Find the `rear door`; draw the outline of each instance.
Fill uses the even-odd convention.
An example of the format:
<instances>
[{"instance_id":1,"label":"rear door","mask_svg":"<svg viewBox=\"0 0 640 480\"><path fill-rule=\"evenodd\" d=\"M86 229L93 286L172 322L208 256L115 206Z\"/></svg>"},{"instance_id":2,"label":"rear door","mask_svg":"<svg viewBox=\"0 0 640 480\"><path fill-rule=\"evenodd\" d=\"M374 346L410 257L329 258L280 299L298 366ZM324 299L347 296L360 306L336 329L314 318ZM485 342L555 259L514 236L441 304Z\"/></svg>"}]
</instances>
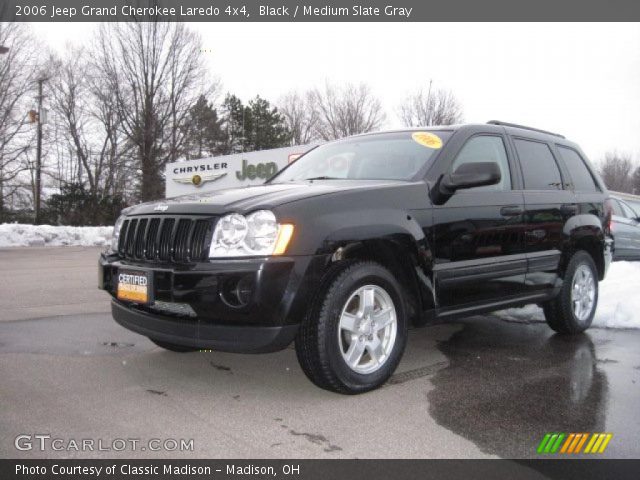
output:
<instances>
[{"instance_id":1,"label":"rear door","mask_svg":"<svg viewBox=\"0 0 640 480\"><path fill-rule=\"evenodd\" d=\"M523 251L522 218L524 205L518 177L514 175L513 161L504 135L493 133L478 133L468 136L461 144L447 168L450 173L464 163L481 162L496 162L500 167L502 180L496 185L459 190L444 205L434 206L434 268L437 296L441 314L460 311L478 304L491 303L521 294L524 287L524 275L526 271L526 258Z\"/></svg>"},{"instance_id":2,"label":"rear door","mask_svg":"<svg viewBox=\"0 0 640 480\"><path fill-rule=\"evenodd\" d=\"M525 217L524 240L528 263L528 270L525 283L527 292L533 294L541 293L555 286L558 278L558 270L563 243L563 227L570 217L576 214L578 209L575 194L569 188L567 179L553 153L551 145L544 140L514 136L512 139L522 173L524 185Z\"/></svg>"}]
</instances>

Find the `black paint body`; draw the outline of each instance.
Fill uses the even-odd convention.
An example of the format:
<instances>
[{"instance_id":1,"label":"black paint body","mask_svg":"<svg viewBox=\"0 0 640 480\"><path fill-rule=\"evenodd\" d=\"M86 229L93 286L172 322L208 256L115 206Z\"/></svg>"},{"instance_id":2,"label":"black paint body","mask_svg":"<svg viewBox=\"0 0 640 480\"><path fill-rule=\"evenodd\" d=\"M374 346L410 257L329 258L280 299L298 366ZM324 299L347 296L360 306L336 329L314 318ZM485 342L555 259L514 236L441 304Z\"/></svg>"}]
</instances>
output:
<instances>
[{"instance_id":1,"label":"black paint body","mask_svg":"<svg viewBox=\"0 0 640 480\"><path fill-rule=\"evenodd\" d=\"M296 231L283 257L228 259L199 259L182 263L153 261L103 254L100 260L100 286L114 295L116 286L113 280L119 267L138 267L154 271L154 296L156 300L190 304L198 317L188 318L161 315L146 308L113 300L114 318L128 328L165 341L204 348L244 352L272 351L286 347L293 339L326 270L335 262L348 257L372 258L388 267L401 280L414 324L548 300L558 293L563 280L563 268L570 253L579 247L592 254L602 279L611 259L612 244L607 231L606 188L590 166L598 192L584 193L572 189L571 175L557 151L559 144L580 151L579 147L561 137L523 129L487 124L439 128L453 133L429 164L408 181L348 180L324 180L241 188L140 205L127 210L127 219L146 216L187 216L216 219L231 212L245 214L262 209L272 210L280 223L293 223ZM511 191L459 190L440 206L433 203L430 193L467 141L478 135L499 136L505 144L511 175ZM559 190L525 190L521 166L513 138L524 138L544 143L550 148L563 176ZM222 300L221 290L229 278L251 275L254 286L248 306L235 307ZM153 210L160 204L169 205L164 213Z\"/></svg>"}]
</instances>

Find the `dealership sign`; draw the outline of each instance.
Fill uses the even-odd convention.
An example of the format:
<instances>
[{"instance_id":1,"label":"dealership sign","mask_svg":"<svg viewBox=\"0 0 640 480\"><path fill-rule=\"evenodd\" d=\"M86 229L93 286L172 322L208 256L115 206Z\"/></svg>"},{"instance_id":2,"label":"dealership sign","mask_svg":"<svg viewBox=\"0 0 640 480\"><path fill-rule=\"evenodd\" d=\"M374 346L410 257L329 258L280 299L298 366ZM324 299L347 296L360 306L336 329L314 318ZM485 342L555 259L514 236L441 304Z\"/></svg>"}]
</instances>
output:
<instances>
[{"instance_id":1,"label":"dealership sign","mask_svg":"<svg viewBox=\"0 0 640 480\"><path fill-rule=\"evenodd\" d=\"M199 192L207 192L221 189L263 184L262 183L288 164L289 160L310 149L311 145L290 147L213 157L170 163L166 167L166 184L165 197L169 198L181 195Z\"/></svg>"}]
</instances>

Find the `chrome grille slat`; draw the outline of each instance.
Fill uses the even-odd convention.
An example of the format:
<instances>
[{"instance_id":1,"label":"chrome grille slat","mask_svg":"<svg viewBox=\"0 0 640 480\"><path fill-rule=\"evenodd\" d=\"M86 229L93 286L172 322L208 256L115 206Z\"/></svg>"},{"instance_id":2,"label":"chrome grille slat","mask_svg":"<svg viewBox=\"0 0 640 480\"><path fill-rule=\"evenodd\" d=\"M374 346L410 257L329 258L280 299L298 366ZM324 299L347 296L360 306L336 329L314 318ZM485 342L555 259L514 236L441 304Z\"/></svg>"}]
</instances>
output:
<instances>
[{"instance_id":1,"label":"chrome grille slat","mask_svg":"<svg viewBox=\"0 0 640 480\"><path fill-rule=\"evenodd\" d=\"M127 233L127 236L125 248L125 254L129 257L133 257L133 250L137 228L138 223L138 219L134 219L130 221L129 226Z\"/></svg>"},{"instance_id":2,"label":"chrome grille slat","mask_svg":"<svg viewBox=\"0 0 640 480\"><path fill-rule=\"evenodd\" d=\"M186 263L204 260L211 240L211 233L216 219L184 215L179 216L155 215L145 215L127 218L123 223L121 228L118 246L118 255L124 259L155 263Z\"/></svg>"},{"instance_id":3,"label":"chrome grille slat","mask_svg":"<svg viewBox=\"0 0 640 480\"><path fill-rule=\"evenodd\" d=\"M158 232L159 231L160 219L158 218L152 218L149 224L146 236L145 243L145 259L152 260L156 258L155 252Z\"/></svg>"},{"instance_id":4,"label":"chrome grille slat","mask_svg":"<svg viewBox=\"0 0 640 480\"><path fill-rule=\"evenodd\" d=\"M147 229L148 219L144 218L139 221L138 226L136 232L134 248L134 257L137 259L143 258L145 239Z\"/></svg>"}]
</instances>

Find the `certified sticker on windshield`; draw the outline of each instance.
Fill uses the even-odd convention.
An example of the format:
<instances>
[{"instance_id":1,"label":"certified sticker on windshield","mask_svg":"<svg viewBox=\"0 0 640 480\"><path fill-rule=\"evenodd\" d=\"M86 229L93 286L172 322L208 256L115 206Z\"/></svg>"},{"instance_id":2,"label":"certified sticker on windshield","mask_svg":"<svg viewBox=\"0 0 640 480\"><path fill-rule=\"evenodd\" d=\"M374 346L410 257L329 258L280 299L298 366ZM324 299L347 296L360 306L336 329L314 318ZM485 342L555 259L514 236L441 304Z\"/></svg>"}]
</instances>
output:
<instances>
[{"instance_id":1,"label":"certified sticker on windshield","mask_svg":"<svg viewBox=\"0 0 640 480\"><path fill-rule=\"evenodd\" d=\"M441 138L433 133L429 132L414 132L412 135L413 140L418 143L426 147L434 149L438 149L442 148L443 143Z\"/></svg>"}]
</instances>

